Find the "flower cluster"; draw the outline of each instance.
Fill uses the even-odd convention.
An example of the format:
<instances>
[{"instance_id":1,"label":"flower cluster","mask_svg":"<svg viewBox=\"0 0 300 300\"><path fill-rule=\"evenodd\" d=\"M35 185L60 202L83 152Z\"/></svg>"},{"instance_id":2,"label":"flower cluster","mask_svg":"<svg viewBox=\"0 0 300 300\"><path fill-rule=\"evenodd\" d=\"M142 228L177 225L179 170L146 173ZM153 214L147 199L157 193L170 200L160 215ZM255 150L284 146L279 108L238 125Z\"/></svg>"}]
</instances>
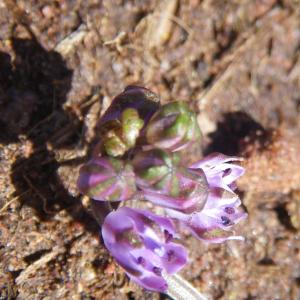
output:
<instances>
[{"instance_id":1,"label":"flower cluster","mask_svg":"<svg viewBox=\"0 0 300 300\"><path fill-rule=\"evenodd\" d=\"M188 166L183 164L182 150L199 141L201 135L196 116L185 103L177 101L160 106L158 98L153 92L141 87L129 86L113 100L111 105L98 123L100 139L92 158L81 169L77 187L84 194L98 201L119 202L129 200L146 200L161 208L165 215L157 215L150 211L131 208L124 205L107 215L102 226L102 235L105 245L115 259L124 269L131 279L146 289L164 292L168 289L164 274L173 274L182 268L187 262L187 251L179 242L180 238L175 225L179 223L183 225L197 238L203 241L219 243L230 239L244 239L235 235L231 227L247 216L240 208L241 201L235 192L235 180L244 173L244 169L237 164L241 159L237 157L229 157L219 153L214 153Z\"/></svg>"}]
</instances>

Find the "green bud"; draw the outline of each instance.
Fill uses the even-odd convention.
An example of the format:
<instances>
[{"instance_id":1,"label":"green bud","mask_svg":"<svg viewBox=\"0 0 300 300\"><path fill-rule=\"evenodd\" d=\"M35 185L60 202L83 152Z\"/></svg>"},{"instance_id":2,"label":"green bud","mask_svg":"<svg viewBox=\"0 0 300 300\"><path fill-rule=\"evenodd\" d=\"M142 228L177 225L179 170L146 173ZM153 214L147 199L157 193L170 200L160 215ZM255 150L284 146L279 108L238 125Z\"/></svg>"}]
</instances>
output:
<instances>
[{"instance_id":1,"label":"green bud","mask_svg":"<svg viewBox=\"0 0 300 300\"><path fill-rule=\"evenodd\" d=\"M120 120L112 120L108 121L102 125L101 132L102 139L105 151L109 155L115 157L124 155L129 149L135 146L137 139L144 124L144 121L140 118L138 113L136 109L132 108L128 108L123 111L121 115Z\"/></svg>"},{"instance_id":2,"label":"green bud","mask_svg":"<svg viewBox=\"0 0 300 300\"><path fill-rule=\"evenodd\" d=\"M172 102L161 107L153 116L147 125L146 134L147 142L154 147L176 151L180 150L188 146L192 142L198 140L201 136L200 128L198 126L196 114L192 112L184 102Z\"/></svg>"},{"instance_id":3,"label":"green bud","mask_svg":"<svg viewBox=\"0 0 300 300\"><path fill-rule=\"evenodd\" d=\"M123 138L125 143L129 148L135 146L136 140L138 138L140 131L144 125L144 121L140 118L139 117L137 110L136 110L132 108L127 108L129 109L125 109L122 113L121 119L122 125L122 130Z\"/></svg>"},{"instance_id":4,"label":"green bud","mask_svg":"<svg viewBox=\"0 0 300 300\"><path fill-rule=\"evenodd\" d=\"M90 197L95 200L106 201L122 201L130 199L133 197L136 191L135 177L132 166L130 164L118 159L110 157L99 157L101 158L92 159L81 168L77 184L81 193Z\"/></svg>"},{"instance_id":5,"label":"green bud","mask_svg":"<svg viewBox=\"0 0 300 300\"><path fill-rule=\"evenodd\" d=\"M156 204L186 212L192 212L201 209L204 205L206 201L208 192L208 185L204 173L200 170L192 170L181 165L181 158L179 153L169 152L158 149L151 149L153 150L137 153L132 162L136 178L136 182L138 187L143 190L145 199L149 200Z\"/></svg>"}]
</instances>

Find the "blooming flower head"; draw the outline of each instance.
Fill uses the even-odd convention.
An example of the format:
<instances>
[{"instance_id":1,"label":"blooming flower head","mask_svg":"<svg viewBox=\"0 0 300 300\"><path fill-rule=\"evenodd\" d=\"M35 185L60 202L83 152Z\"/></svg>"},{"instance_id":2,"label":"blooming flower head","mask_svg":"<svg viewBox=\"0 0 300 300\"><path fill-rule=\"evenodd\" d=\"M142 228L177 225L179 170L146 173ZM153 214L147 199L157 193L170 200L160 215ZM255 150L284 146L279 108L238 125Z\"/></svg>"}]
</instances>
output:
<instances>
[{"instance_id":1,"label":"blooming flower head","mask_svg":"<svg viewBox=\"0 0 300 300\"><path fill-rule=\"evenodd\" d=\"M168 288L166 278L181 269L187 262L187 253L184 247L175 241L179 236L175 233L174 220L186 226L194 236L203 241L219 243L230 239L244 239L234 234L233 226L248 215L240 209L241 201L235 192L236 186L235 182L244 172L244 168L237 164L242 159L235 157L229 157L219 153L214 153L189 166L183 165L180 151L200 139L201 133L195 115L184 102L174 102L160 106L157 95L142 87L130 86L114 99L109 107L97 124L97 131L100 139L93 152L93 158L81 168L77 184L81 193L95 200L106 201L120 201L145 199L160 207L168 216L158 216L147 210L132 209L124 206L107 214L103 213L102 206L110 204L93 200L92 208L100 225L105 217L102 227L102 236L105 245L114 258L124 269L130 278L144 288L161 292L166 292Z\"/></svg>"},{"instance_id":2,"label":"blooming flower head","mask_svg":"<svg viewBox=\"0 0 300 300\"><path fill-rule=\"evenodd\" d=\"M108 157L102 157L98 158L95 158L91 160L81 168L77 184L81 193L87 195L93 199L103 201L121 201L130 199L136 193L135 177L131 165L119 159Z\"/></svg>"},{"instance_id":3,"label":"blooming flower head","mask_svg":"<svg viewBox=\"0 0 300 300\"><path fill-rule=\"evenodd\" d=\"M149 122L146 129L146 135L147 141L151 146L147 146L144 148L157 148L166 149L172 151L178 151L183 149L200 138L201 134L197 121L196 114L190 110L184 102L177 101L162 106L153 116Z\"/></svg>"},{"instance_id":4,"label":"blooming flower head","mask_svg":"<svg viewBox=\"0 0 300 300\"><path fill-rule=\"evenodd\" d=\"M209 186L209 192L207 200L202 210L198 212L190 214L185 214L172 210L168 210L168 214L172 217L180 220L186 225L197 238L210 242L222 242L231 239L244 239L240 236L235 236L232 227L247 216L247 214L239 209L241 202L237 194L232 191L235 189L235 180L244 173L244 169L240 166L230 162L241 160L236 157L229 157L219 153L215 153L191 165L191 169L202 169L207 179Z\"/></svg>"},{"instance_id":5,"label":"blooming flower head","mask_svg":"<svg viewBox=\"0 0 300 300\"><path fill-rule=\"evenodd\" d=\"M133 209L126 207L122 207L117 210L110 213L106 218L102 227L102 235L105 245L115 259L125 270L128 276L135 282L147 289L163 292L167 290L167 283L163 276L164 273L173 274L182 268L187 262L187 254L184 247L174 242L175 230L171 221L167 218L156 215L148 211Z\"/></svg>"},{"instance_id":6,"label":"blooming flower head","mask_svg":"<svg viewBox=\"0 0 300 300\"><path fill-rule=\"evenodd\" d=\"M173 153L157 149L141 152L139 152L135 157L133 161L134 170L136 174L137 180L136 178L137 185L143 192L143 196L148 200L158 205L168 208L170 208L185 212L200 211L204 205L208 194L208 187L205 176L202 170L190 169L185 167L180 164L181 158L178 153Z\"/></svg>"}]
</instances>

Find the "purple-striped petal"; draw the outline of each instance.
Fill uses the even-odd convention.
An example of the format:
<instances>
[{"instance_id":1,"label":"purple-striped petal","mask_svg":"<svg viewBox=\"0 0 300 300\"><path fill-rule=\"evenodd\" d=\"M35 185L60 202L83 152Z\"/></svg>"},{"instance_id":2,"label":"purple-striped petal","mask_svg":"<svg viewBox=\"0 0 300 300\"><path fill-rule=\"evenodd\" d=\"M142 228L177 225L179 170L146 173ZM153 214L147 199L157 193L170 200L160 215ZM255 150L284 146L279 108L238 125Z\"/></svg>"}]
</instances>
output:
<instances>
[{"instance_id":1,"label":"purple-striped petal","mask_svg":"<svg viewBox=\"0 0 300 300\"><path fill-rule=\"evenodd\" d=\"M136 182L138 187L143 191L143 195L145 199L150 201L157 205L190 213L196 211L200 211L204 205L208 194L208 185L204 173L200 168L199 170L186 168L180 165L181 159L178 153L173 153L161 150L155 149L153 150L138 153L134 159L133 164L136 175Z\"/></svg>"},{"instance_id":2,"label":"purple-striped petal","mask_svg":"<svg viewBox=\"0 0 300 300\"><path fill-rule=\"evenodd\" d=\"M240 166L230 163L234 161L239 161L242 159L235 157L229 157L222 154L215 153L191 165L190 168L194 170L203 170L208 182L209 188L209 193L203 209L200 211L188 214L170 209L167 210L167 214L171 217L180 221L187 226L194 235L198 238L205 241L218 243L231 239L244 239L240 236L236 236L232 230L233 226L247 217L247 214L239 208L241 202L237 194L233 192L235 184L235 180L244 173L244 169Z\"/></svg>"},{"instance_id":3,"label":"purple-striped petal","mask_svg":"<svg viewBox=\"0 0 300 300\"><path fill-rule=\"evenodd\" d=\"M171 217L180 221L199 239L209 242L219 243L231 239L244 239L239 236L235 236L232 227L247 217L247 214L239 208L241 202L237 195L231 192L231 198L228 194L229 191L223 190L223 194L218 187L218 189L214 189L210 192L206 203L203 209L199 212L188 214L169 209L167 210L167 214ZM222 194L227 196L223 198Z\"/></svg>"},{"instance_id":4,"label":"purple-striped petal","mask_svg":"<svg viewBox=\"0 0 300 300\"><path fill-rule=\"evenodd\" d=\"M235 189L235 185L234 183L236 179L243 175L245 171L244 168L236 164L231 163L236 162L242 161L242 158L235 157L231 157L224 155L220 153L214 153L197 162L192 164L190 167L192 169L201 169L203 170L208 181L210 187L219 187L231 191Z\"/></svg>"},{"instance_id":5,"label":"purple-striped petal","mask_svg":"<svg viewBox=\"0 0 300 300\"><path fill-rule=\"evenodd\" d=\"M96 158L91 160L81 168L77 184L80 192L96 200L105 201L121 201L130 199L136 193L136 189L134 173L132 167L128 164L118 159L106 157L102 157L100 158Z\"/></svg>"}]
</instances>

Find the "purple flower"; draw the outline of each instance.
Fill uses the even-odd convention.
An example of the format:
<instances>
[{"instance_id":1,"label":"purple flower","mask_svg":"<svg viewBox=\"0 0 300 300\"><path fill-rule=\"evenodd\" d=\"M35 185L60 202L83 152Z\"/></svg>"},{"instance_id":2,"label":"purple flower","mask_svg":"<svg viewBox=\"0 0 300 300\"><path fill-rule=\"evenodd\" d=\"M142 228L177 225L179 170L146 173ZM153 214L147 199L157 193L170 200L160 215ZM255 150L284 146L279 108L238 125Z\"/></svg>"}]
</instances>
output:
<instances>
[{"instance_id":1,"label":"purple flower","mask_svg":"<svg viewBox=\"0 0 300 300\"><path fill-rule=\"evenodd\" d=\"M77 184L81 193L95 200L91 205L94 215L102 229L102 235L105 246L131 279L144 288L160 292L168 292L168 274L174 274L187 264L187 253L185 248L177 242L174 222L185 225L199 240L217 243L232 239L243 239L243 237L234 235L233 226L246 217L246 213L240 209L241 201L234 191L236 187L235 180L244 173L244 168L234 163L242 160L237 157L230 157L217 153L212 154L188 167L182 164L181 150L201 139L201 132L197 122L197 116L185 103L177 101L160 106L159 99L156 94L142 87L130 86L114 98L111 104L97 124L97 138L91 160L81 168ZM164 208L160 210L169 217L159 216L147 210L132 209L124 206L112 212L112 206L107 201L123 201L131 200L144 199Z\"/></svg>"},{"instance_id":2,"label":"purple flower","mask_svg":"<svg viewBox=\"0 0 300 300\"><path fill-rule=\"evenodd\" d=\"M203 207L207 198L208 190L208 185L204 173L201 169L197 170L184 167L180 164L181 158L179 154L156 149L148 151L141 152L136 155L133 161L133 165L136 176L136 181L137 185L143 192L144 198L156 204L164 207L178 210L186 213L190 213L196 211L200 211Z\"/></svg>"},{"instance_id":3,"label":"purple flower","mask_svg":"<svg viewBox=\"0 0 300 300\"><path fill-rule=\"evenodd\" d=\"M201 240L216 243L220 243L232 239L243 240L243 237L234 235L234 231L232 229L233 225L246 218L247 214L239 209L241 202L236 194L229 197L222 195L222 190L216 189L210 192L206 203L203 209L199 212L189 214L185 214L178 211L168 209L167 214L171 217L180 221L192 232L194 236Z\"/></svg>"},{"instance_id":4,"label":"purple flower","mask_svg":"<svg viewBox=\"0 0 300 300\"><path fill-rule=\"evenodd\" d=\"M201 168L204 172L210 187L210 188L217 187L222 188L230 192L236 189L235 180L244 174L245 171L243 167L230 162L236 162L244 160L238 157L232 157L219 153L212 153L201 160L191 165L190 168L197 169Z\"/></svg>"},{"instance_id":5,"label":"purple flower","mask_svg":"<svg viewBox=\"0 0 300 300\"><path fill-rule=\"evenodd\" d=\"M190 214L186 214L173 210L167 210L168 215L183 222L198 239L216 243L231 239L244 239L240 236L235 236L232 227L247 216L247 214L239 209L241 202L238 196L233 191L235 188L235 180L244 173L244 169L240 166L230 163L233 161L239 161L242 159L235 157L229 157L218 153L214 153L200 161L195 163L190 167L194 169L198 168L203 170L208 182L210 191L209 192L207 200L202 210L198 212Z\"/></svg>"},{"instance_id":6,"label":"purple flower","mask_svg":"<svg viewBox=\"0 0 300 300\"><path fill-rule=\"evenodd\" d=\"M91 160L81 168L77 184L78 188L82 194L84 194L96 200L107 201L121 201L130 199L134 195L136 191L135 178L132 167L124 161L115 158L105 157L99 157Z\"/></svg>"},{"instance_id":7,"label":"purple flower","mask_svg":"<svg viewBox=\"0 0 300 300\"><path fill-rule=\"evenodd\" d=\"M106 218L102 227L102 235L105 245L115 259L125 270L127 274L134 282L147 289L162 292L166 291L168 286L163 276L164 273L173 274L182 268L187 262L187 254L185 248L172 240L175 234L174 227L171 221L167 218L156 215L148 211L133 209L126 207L122 207L117 210L110 213Z\"/></svg>"}]
</instances>

